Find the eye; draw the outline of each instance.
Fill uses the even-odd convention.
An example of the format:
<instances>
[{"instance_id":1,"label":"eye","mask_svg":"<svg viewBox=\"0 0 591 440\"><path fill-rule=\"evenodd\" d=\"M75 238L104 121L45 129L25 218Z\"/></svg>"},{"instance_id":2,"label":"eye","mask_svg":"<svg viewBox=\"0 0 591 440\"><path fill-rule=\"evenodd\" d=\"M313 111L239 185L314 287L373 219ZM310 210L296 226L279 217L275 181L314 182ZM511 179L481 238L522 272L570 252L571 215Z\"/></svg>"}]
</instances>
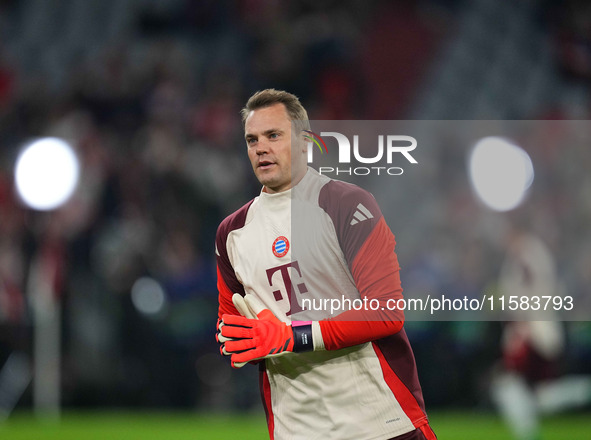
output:
<instances>
[{"instance_id":1,"label":"eye","mask_svg":"<svg viewBox=\"0 0 591 440\"><path fill-rule=\"evenodd\" d=\"M269 136L270 139L275 139L279 137L279 133L271 133Z\"/></svg>"},{"instance_id":2,"label":"eye","mask_svg":"<svg viewBox=\"0 0 591 440\"><path fill-rule=\"evenodd\" d=\"M246 142L248 145L252 145L252 144L256 143L256 138L248 138L247 137Z\"/></svg>"}]
</instances>

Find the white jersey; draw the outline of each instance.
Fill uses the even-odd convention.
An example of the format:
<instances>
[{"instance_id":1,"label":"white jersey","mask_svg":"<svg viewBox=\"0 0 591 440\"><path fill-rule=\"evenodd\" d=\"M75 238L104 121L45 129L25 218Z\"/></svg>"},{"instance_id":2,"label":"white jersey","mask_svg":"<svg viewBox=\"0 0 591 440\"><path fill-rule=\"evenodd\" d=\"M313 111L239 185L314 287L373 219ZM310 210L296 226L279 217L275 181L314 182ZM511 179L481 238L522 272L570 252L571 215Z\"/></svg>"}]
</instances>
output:
<instances>
[{"instance_id":1,"label":"white jersey","mask_svg":"<svg viewBox=\"0 0 591 440\"><path fill-rule=\"evenodd\" d=\"M261 388L271 440L356 440L389 439L428 424L413 354L403 329L392 335L351 346L342 337L356 323L335 320L326 308L314 311L304 299L357 299L376 296L391 297L392 282L382 280L398 279L397 294L401 294L398 275L399 267L393 251L394 240L372 195L356 186L327 178L310 168L303 179L291 190L274 194L263 193L223 221L216 237L220 302L219 314L238 314L231 301L233 293L254 295L282 321L309 320L319 321L327 351L291 353L261 362ZM392 243L385 260L373 255L382 242ZM377 321L360 328L359 334L385 324ZM332 315L344 316L341 310L333 310ZM382 268L384 260L391 262Z\"/></svg>"}]
</instances>

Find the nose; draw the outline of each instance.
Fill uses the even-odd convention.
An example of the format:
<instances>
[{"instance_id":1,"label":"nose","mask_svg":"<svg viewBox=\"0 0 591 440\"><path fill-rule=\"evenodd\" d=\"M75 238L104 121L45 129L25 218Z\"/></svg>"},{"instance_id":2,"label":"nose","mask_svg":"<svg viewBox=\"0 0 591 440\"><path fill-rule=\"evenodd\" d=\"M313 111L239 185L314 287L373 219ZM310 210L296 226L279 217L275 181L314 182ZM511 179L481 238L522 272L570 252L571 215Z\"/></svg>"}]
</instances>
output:
<instances>
[{"instance_id":1,"label":"nose","mask_svg":"<svg viewBox=\"0 0 591 440\"><path fill-rule=\"evenodd\" d=\"M268 143L264 140L259 140L256 145L256 149L255 150L257 155L261 155L267 153L268 153Z\"/></svg>"}]
</instances>

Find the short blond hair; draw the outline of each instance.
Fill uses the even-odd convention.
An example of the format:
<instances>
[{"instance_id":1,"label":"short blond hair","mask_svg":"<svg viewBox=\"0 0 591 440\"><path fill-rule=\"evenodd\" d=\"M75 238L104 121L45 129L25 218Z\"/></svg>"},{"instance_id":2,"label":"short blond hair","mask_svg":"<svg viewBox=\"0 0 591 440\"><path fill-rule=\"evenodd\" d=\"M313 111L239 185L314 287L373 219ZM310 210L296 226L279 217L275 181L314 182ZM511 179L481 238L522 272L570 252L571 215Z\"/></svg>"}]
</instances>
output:
<instances>
[{"instance_id":1,"label":"short blond hair","mask_svg":"<svg viewBox=\"0 0 591 440\"><path fill-rule=\"evenodd\" d=\"M301 103L298 97L286 91L271 88L258 91L249 98L245 106L241 111L243 126L247 118L251 111L271 106L277 104L283 104L290 120L295 123L300 130L310 130L310 125L307 112Z\"/></svg>"}]
</instances>

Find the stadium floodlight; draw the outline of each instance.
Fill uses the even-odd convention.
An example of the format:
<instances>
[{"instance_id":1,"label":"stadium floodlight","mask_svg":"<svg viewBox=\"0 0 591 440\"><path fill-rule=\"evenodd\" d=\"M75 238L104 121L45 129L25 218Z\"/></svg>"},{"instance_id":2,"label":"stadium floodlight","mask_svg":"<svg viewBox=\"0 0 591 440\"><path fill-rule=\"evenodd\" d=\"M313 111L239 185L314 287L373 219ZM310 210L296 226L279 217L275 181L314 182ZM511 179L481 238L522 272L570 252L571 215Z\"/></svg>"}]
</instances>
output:
<instances>
[{"instance_id":1,"label":"stadium floodlight","mask_svg":"<svg viewBox=\"0 0 591 440\"><path fill-rule=\"evenodd\" d=\"M61 307L53 289L52 282L45 276L40 275L36 263L37 257L31 261L29 276L32 281L28 282L29 293L32 303L34 328L33 341L34 352L33 383L33 402L36 414L45 417L58 418L60 414L61 387L60 362ZM45 137L32 142L24 147L17 158L14 173L16 191L22 202L30 208L41 211L50 211L58 208L69 200L77 186L80 170L79 162L71 145L61 139L53 137Z\"/></svg>"},{"instance_id":2,"label":"stadium floodlight","mask_svg":"<svg viewBox=\"0 0 591 440\"><path fill-rule=\"evenodd\" d=\"M72 146L60 138L46 137L35 141L29 144L22 150L17 159L15 169L15 182L17 191L20 198L28 207L42 211L46 211L58 208L68 201L75 189L79 178L79 162Z\"/></svg>"},{"instance_id":3,"label":"stadium floodlight","mask_svg":"<svg viewBox=\"0 0 591 440\"><path fill-rule=\"evenodd\" d=\"M534 178L534 171L531 159L525 151L508 139L500 137L485 137L476 143L470 154L468 165L471 184L478 198L488 207L497 211L509 211L519 206L525 198Z\"/></svg>"}]
</instances>

